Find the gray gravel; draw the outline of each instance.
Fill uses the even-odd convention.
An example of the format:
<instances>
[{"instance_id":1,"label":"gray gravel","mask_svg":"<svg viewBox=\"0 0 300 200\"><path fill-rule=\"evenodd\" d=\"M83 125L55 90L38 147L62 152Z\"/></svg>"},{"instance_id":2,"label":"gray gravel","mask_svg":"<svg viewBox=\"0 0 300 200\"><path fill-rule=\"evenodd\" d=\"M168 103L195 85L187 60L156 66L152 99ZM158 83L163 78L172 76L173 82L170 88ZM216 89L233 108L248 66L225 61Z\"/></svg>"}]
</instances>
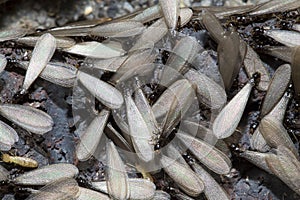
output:
<instances>
[{"instance_id":1,"label":"gray gravel","mask_svg":"<svg viewBox=\"0 0 300 200\"><path fill-rule=\"evenodd\" d=\"M119 17L150 6L157 4L159 0L84 0L45 0L41 1L31 0L11 0L7 1L0 1L0 27L5 28L9 27L13 28L17 27L39 29L45 29L58 26L62 26L68 23L83 20L89 20L106 17L114 18ZM244 4L241 0L181 0L188 6L209 6L213 5L220 6L226 3L227 5Z\"/></svg>"}]
</instances>

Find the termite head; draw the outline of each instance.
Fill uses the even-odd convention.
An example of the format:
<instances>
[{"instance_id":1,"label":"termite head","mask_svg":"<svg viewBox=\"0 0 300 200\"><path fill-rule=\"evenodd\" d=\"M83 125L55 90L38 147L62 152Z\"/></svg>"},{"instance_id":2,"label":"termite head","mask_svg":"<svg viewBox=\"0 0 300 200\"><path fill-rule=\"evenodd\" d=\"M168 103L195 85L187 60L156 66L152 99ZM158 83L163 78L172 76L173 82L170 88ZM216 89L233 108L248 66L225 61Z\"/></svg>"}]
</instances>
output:
<instances>
[{"instance_id":1,"label":"termite head","mask_svg":"<svg viewBox=\"0 0 300 200\"><path fill-rule=\"evenodd\" d=\"M254 86L257 86L258 85L260 81L261 75L259 72L255 72L252 76L252 79L251 77L250 81Z\"/></svg>"}]
</instances>

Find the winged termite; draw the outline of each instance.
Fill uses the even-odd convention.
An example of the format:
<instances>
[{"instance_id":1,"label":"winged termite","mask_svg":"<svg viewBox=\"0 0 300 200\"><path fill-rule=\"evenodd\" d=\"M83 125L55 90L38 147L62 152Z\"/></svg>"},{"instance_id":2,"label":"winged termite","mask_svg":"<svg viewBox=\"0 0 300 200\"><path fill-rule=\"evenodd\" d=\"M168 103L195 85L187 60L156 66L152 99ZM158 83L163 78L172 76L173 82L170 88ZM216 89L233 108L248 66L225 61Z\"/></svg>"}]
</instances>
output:
<instances>
[{"instance_id":1,"label":"winged termite","mask_svg":"<svg viewBox=\"0 0 300 200\"><path fill-rule=\"evenodd\" d=\"M150 144L152 140L152 134L149 129L142 115L138 109L130 94L126 91L125 97L126 111L129 128L129 131L132 142L135 150L137 154L140 159L146 162L153 160L154 156L154 150L153 145Z\"/></svg>"},{"instance_id":2,"label":"winged termite","mask_svg":"<svg viewBox=\"0 0 300 200\"><path fill-rule=\"evenodd\" d=\"M204 189L204 193L207 199L210 200L217 200L221 199L228 200L231 198L229 196L225 191L214 179L209 173L204 170L201 166L196 163L194 163L191 165L193 170L194 170L204 183L205 188Z\"/></svg>"},{"instance_id":3,"label":"winged termite","mask_svg":"<svg viewBox=\"0 0 300 200\"><path fill-rule=\"evenodd\" d=\"M218 174L226 174L230 172L231 166L232 165L230 159L223 153L217 149L213 146L201 140L180 132L179 132L175 134L181 142L196 156L198 160L208 167L209 169Z\"/></svg>"},{"instance_id":4,"label":"winged termite","mask_svg":"<svg viewBox=\"0 0 300 200\"><path fill-rule=\"evenodd\" d=\"M0 42L4 42L4 41L16 39L22 37L28 33L28 31L24 29L7 29L3 30L4 29L0 30Z\"/></svg>"},{"instance_id":5,"label":"winged termite","mask_svg":"<svg viewBox=\"0 0 300 200\"><path fill-rule=\"evenodd\" d=\"M45 200L43 199L52 200L58 200L56 199L65 200L76 200L79 195L79 187L75 179L68 178L66 179L64 178L50 183L43 187L37 192L30 195L26 200Z\"/></svg>"},{"instance_id":6,"label":"winged termite","mask_svg":"<svg viewBox=\"0 0 300 200\"><path fill-rule=\"evenodd\" d=\"M218 43L222 40L223 40L225 32L223 28L221 23L220 22L213 13L212 13L207 10L206 10L204 14L202 16L202 23L203 23L205 27L208 31L213 39Z\"/></svg>"},{"instance_id":7,"label":"winged termite","mask_svg":"<svg viewBox=\"0 0 300 200\"><path fill-rule=\"evenodd\" d=\"M257 87L258 87L259 90L265 91L269 88L268 87L270 81L270 77L269 74L267 70L263 64L261 60L255 51L249 46L247 46L247 52L243 64L244 62L244 66L249 77L252 77L254 73L258 72L259 74L260 72L260 81Z\"/></svg>"},{"instance_id":8,"label":"winged termite","mask_svg":"<svg viewBox=\"0 0 300 200\"><path fill-rule=\"evenodd\" d=\"M80 141L76 149L77 158L81 161L85 161L89 159L95 152L97 147L99 144L102 134L110 113L109 111L104 109L93 120L85 131L80 137Z\"/></svg>"},{"instance_id":9,"label":"winged termite","mask_svg":"<svg viewBox=\"0 0 300 200\"><path fill-rule=\"evenodd\" d=\"M130 195L129 199L136 200L143 200L152 199L154 196L156 187L154 183L146 179L138 178L130 178L129 180L128 178L129 187L129 191ZM108 193L107 189L106 184L105 182L92 182L91 185L92 188L98 191L105 192L103 193Z\"/></svg>"},{"instance_id":10,"label":"winged termite","mask_svg":"<svg viewBox=\"0 0 300 200\"><path fill-rule=\"evenodd\" d=\"M268 153L263 153L252 151L246 150L239 155L244 158L253 164L271 174L272 174L272 172L268 166L266 161L266 157L268 157Z\"/></svg>"},{"instance_id":11,"label":"winged termite","mask_svg":"<svg viewBox=\"0 0 300 200\"><path fill-rule=\"evenodd\" d=\"M168 88L159 98L152 107L153 113L154 113L157 120L160 121L159 119L164 119L166 115L169 111L169 109L174 101L174 97L178 102L179 106L176 107L176 113L180 113L183 117L186 112L192 103L194 99L194 91L191 85L188 80L184 79L182 79L175 82L170 86Z\"/></svg>"},{"instance_id":12,"label":"winged termite","mask_svg":"<svg viewBox=\"0 0 300 200\"><path fill-rule=\"evenodd\" d=\"M164 170L176 183L184 192L191 196L195 197L199 195L204 190L204 186L203 182L191 169L186 167L186 166L179 163L168 157L164 156L162 156L161 160L160 160Z\"/></svg>"},{"instance_id":13,"label":"winged termite","mask_svg":"<svg viewBox=\"0 0 300 200\"><path fill-rule=\"evenodd\" d=\"M174 82L174 80L178 79L179 74L177 73L179 72L183 72L183 71L185 67L185 63L191 63L191 62L197 54L200 51L201 47L195 38L187 36L180 39L172 50L170 55L166 63L166 67L164 68L163 75L169 78L163 84L167 86ZM165 81L165 78L161 78L164 79Z\"/></svg>"},{"instance_id":14,"label":"winged termite","mask_svg":"<svg viewBox=\"0 0 300 200\"><path fill-rule=\"evenodd\" d=\"M272 78L270 83L264 100L262 106L261 112L261 116L264 116L272 110L272 109L280 99L283 95L289 83L291 75L291 66L288 64L284 64L279 67L276 71Z\"/></svg>"},{"instance_id":15,"label":"winged termite","mask_svg":"<svg viewBox=\"0 0 300 200\"><path fill-rule=\"evenodd\" d=\"M265 50L261 52L278 58L282 60L290 63L292 62L292 58L293 48L285 46L270 46L263 49Z\"/></svg>"},{"instance_id":16,"label":"winged termite","mask_svg":"<svg viewBox=\"0 0 300 200\"><path fill-rule=\"evenodd\" d=\"M260 4L260 6L248 14L253 15L261 15L273 13L280 12L282 12L295 9L299 7L300 6L299 1L295 0L288 0L284 1L278 0L272 0L274 1L269 1L265 3Z\"/></svg>"},{"instance_id":17,"label":"winged termite","mask_svg":"<svg viewBox=\"0 0 300 200\"><path fill-rule=\"evenodd\" d=\"M242 59L240 51L240 39L237 33L233 32L224 35L223 39L219 41L217 52L218 50L218 55L219 69L223 79L225 88L227 91L230 88L240 69L242 63Z\"/></svg>"},{"instance_id":18,"label":"winged termite","mask_svg":"<svg viewBox=\"0 0 300 200\"><path fill-rule=\"evenodd\" d=\"M279 30L269 30L265 31L265 33L266 35L272 38L280 43L281 43L289 47L293 47L298 46L300 45L300 33L295 31Z\"/></svg>"},{"instance_id":19,"label":"winged termite","mask_svg":"<svg viewBox=\"0 0 300 200\"><path fill-rule=\"evenodd\" d=\"M179 0L159 0L159 4L163 13L164 17L165 20L167 25L170 29L174 30L176 29L179 13L179 9L180 7L179 2L180 4Z\"/></svg>"},{"instance_id":20,"label":"winged termite","mask_svg":"<svg viewBox=\"0 0 300 200\"><path fill-rule=\"evenodd\" d=\"M131 49L130 51L132 51L140 49L144 49L144 46L150 44L155 44L168 33L168 29L163 19L161 18L155 22L144 31L139 37L136 41L134 45Z\"/></svg>"},{"instance_id":21,"label":"winged termite","mask_svg":"<svg viewBox=\"0 0 300 200\"><path fill-rule=\"evenodd\" d=\"M149 129L149 130L152 134L154 136L160 133L161 130L160 129L153 112L151 106L150 106L148 101L141 88L142 86L140 81L136 76L135 78L135 89L134 98L136 105L144 119Z\"/></svg>"},{"instance_id":22,"label":"winged termite","mask_svg":"<svg viewBox=\"0 0 300 200\"><path fill-rule=\"evenodd\" d=\"M128 37L137 35L141 34L144 30L145 29L144 25L140 22L135 21L131 21L127 20L128 21L118 21L116 22L112 21L112 22L101 25L96 26L92 28L91 29L91 35L101 36L106 37L117 37L119 38L124 37Z\"/></svg>"},{"instance_id":23,"label":"winged termite","mask_svg":"<svg viewBox=\"0 0 300 200\"><path fill-rule=\"evenodd\" d=\"M7 163L11 163L19 165L23 167L31 168L35 168L38 167L38 163L37 161L30 158L17 156L11 156L8 154L2 154L2 161Z\"/></svg>"},{"instance_id":24,"label":"winged termite","mask_svg":"<svg viewBox=\"0 0 300 200\"><path fill-rule=\"evenodd\" d=\"M52 118L46 113L42 111L32 107L28 106L13 104L3 104L1 105L0 106L0 111L1 115L13 122L17 124L19 126L31 132L38 134L43 134L51 130L54 123L53 122Z\"/></svg>"},{"instance_id":25,"label":"winged termite","mask_svg":"<svg viewBox=\"0 0 300 200\"><path fill-rule=\"evenodd\" d=\"M203 103L209 107L213 109L221 109L225 104L227 100L227 96L225 91L221 86L205 75L193 69L189 69L189 71L183 75L191 82L191 84L195 86L198 98L201 103Z\"/></svg>"},{"instance_id":26,"label":"winged termite","mask_svg":"<svg viewBox=\"0 0 300 200\"><path fill-rule=\"evenodd\" d=\"M87 58L85 61L85 65L90 67L107 71L113 72L117 72L117 71L128 57L128 55L124 55L126 56L117 57L106 59L99 59Z\"/></svg>"},{"instance_id":27,"label":"winged termite","mask_svg":"<svg viewBox=\"0 0 300 200\"><path fill-rule=\"evenodd\" d=\"M292 56L292 63L291 61L292 69L292 78L296 96L296 98L299 98L300 92L300 63L299 65L300 59L300 46L298 46L294 48Z\"/></svg>"},{"instance_id":28,"label":"winged termite","mask_svg":"<svg viewBox=\"0 0 300 200\"><path fill-rule=\"evenodd\" d=\"M111 79L111 81L115 83L119 83L122 76L127 73L134 68L144 66L149 63L149 64L154 62L156 56L153 51L153 47L154 46L150 45L150 48L140 49L136 51L130 52L127 58L118 69Z\"/></svg>"},{"instance_id":29,"label":"winged termite","mask_svg":"<svg viewBox=\"0 0 300 200\"><path fill-rule=\"evenodd\" d=\"M46 66L48 62L49 62L55 51L56 47L56 41L54 37L50 34L47 33L41 36L40 36L36 43L36 44L32 53L32 56L30 60L26 74L24 80L23 87L23 91L26 91L31 85L43 70Z\"/></svg>"},{"instance_id":30,"label":"winged termite","mask_svg":"<svg viewBox=\"0 0 300 200\"><path fill-rule=\"evenodd\" d=\"M108 123L104 131L107 137L113 141L117 146L127 151L134 152L133 145L132 147L131 141L128 142L112 125L111 123Z\"/></svg>"},{"instance_id":31,"label":"winged termite","mask_svg":"<svg viewBox=\"0 0 300 200\"><path fill-rule=\"evenodd\" d=\"M259 129L261 133L265 139L268 145L274 148L276 148L280 145L286 146L288 148L296 155L297 155L297 151L291 139L288 134L286 129L284 127L281 122L274 117L270 116L267 116L262 119L260 124Z\"/></svg>"},{"instance_id":32,"label":"winged termite","mask_svg":"<svg viewBox=\"0 0 300 200\"><path fill-rule=\"evenodd\" d=\"M157 190L156 189L155 194L153 198L153 200L170 200L171 198L171 196L166 192L161 190Z\"/></svg>"},{"instance_id":33,"label":"winged termite","mask_svg":"<svg viewBox=\"0 0 300 200\"><path fill-rule=\"evenodd\" d=\"M0 55L0 73L4 70L7 64L7 61L5 56L1 54Z\"/></svg>"},{"instance_id":34,"label":"winged termite","mask_svg":"<svg viewBox=\"0 0 300 200\"><path fill-rule=\"evenodd\" d=\"M19 140L19 137L17 133L13 128L9 126L5 123L1 121L0 122L0 150L2 151L6 151L10 150L12 145Z\"/></svg>"},{"instance_id":35,"label":"winged termite","mask_svg":"<svg viewBox=\"0 0 300 200\"><path fill-rule=\"evenodd\" d=\"M110 200L109 196L106 195L101 193L97 192L96 191L81 187L79 187L79 198L78 196L77 200Z\"/></svg>"},{"instance_id":36,"label":"winged termite","mask_svg":"<svg viewBox=\"0 0 300 200\"><path fill-rule=\"evenodd\" d=\"M79 172L76 166L75 166L71 164L64 163L61 163L57 164L53 164L41 167L31 171L25 173L13 179L13 182L17 184L24 185L45 185L54 181L56 181L63 178L72 178L76 176Z\"/></svg>"},{"instance_id":37,"label":"winged termite","mask_svg":"<svg viewBox=\"0 0 300 200\"><path fill-rule=\"evenodd\" d=\"M203 49L198 42L194 37L186 36L187 37L182 37L176 44L172 50L171 54L168 59L166 65L167 65L180 72L181 70L182 65L186 62L190 63L194 58L198 52L202 49Z\"/></svg>"},{"instance_id":38,"label":"winged termite","mask_svg":"<svg viewBox=\"0 0 300 200\"><path fill-rule=\"evenodd\" d=\"M268 166L275 175L279 178L292 189L297 193L300 194L300 165L299 160L289 156L294 153L290 152L288 155L285 153L289 151L289 149L282 146L279 146L277 150L277 155L275 154L268 154L266 158L266 163L267 161ZM281 149L285 148L285 150L284 151Z\"/></svg>"},{"instance_id":39,"label":"winged termite","mask_svg":"<svg viewBox=\"0 0 300 200\"><path fill-rule=\"evenodd\" d=\"M161 17L162 16L161 11L161 7L159 5L155 5L153 6L148 8L144 10L140 13L133 17L132 20L137 21L143 23L145 23Z\"/></svg>"},{"instance_id":40,"label":"winged termite","mask_svg":"<svg viewBox=\"0 0 300 200\"><path fill-rule=\"evenodd\" d=\"M250 80L230 101L221 111L216 118L213 123L213 127L212 128L213 132L219 139L226 138L232 135L237 127L241 119L253 86L253 82L251 81Z\"/></svg>"},{"instance_id":41,"label":"winged termite","mask_svg":"<svg viewBox=\"0 0 300 200\"><path fill-rule=\"evenodd\" d=\"M77 76L80 81L89 91L93 95L102 103L106 106L112 109L116 109L120 108L124 101L121 93L115 88L109 84L103 81L84 72L80 71L79 70Z\"/></svg>"},{"instance_id":42,"label":"winged termite","mask_svg":"<svg viewBox=\"0 0 300 200\"><path fill-rule=\"evenodd\" d=\"M57 62L49 62L43 70L39 75L42 78L50 82L60 85L64 87L73 87L76 79L77 77L77 68L71 65L65 63ZM20 66L25 69L28 69L28 62L26 61L22 61L18 63L20 64Z\"/></svg>"},{"instance_id":43,"label":"winged termite","mask_svg":"<svg viewBox=\"0 0 300 200\"><path fill-rule=\"evenodd\" d=\"M78 43L75 45L69 48L63 49L63 51L73 54L75 54L88 57L93 58L105 59L114 57L123 56L125 53L120 43L112 41L111 41L107 43L101 43L94 41L89 41L91 42L86 42Z\"/></svg>"},{"instance_id":44,"label":"winged termite","mask_svg":"<svg viewBox=\"0 0 300 200\"><path fill-rule=\"evenodd\" d=\"M76 44L75 40L71 39L73 38L63 37L55 37L56 43L56 48L67 48L71 47ZM28 46L34 47L39 39L39 36L27 36L25 37L19 38L15 40L18 43L24 44Z\"/></svg>"}]
</instances>

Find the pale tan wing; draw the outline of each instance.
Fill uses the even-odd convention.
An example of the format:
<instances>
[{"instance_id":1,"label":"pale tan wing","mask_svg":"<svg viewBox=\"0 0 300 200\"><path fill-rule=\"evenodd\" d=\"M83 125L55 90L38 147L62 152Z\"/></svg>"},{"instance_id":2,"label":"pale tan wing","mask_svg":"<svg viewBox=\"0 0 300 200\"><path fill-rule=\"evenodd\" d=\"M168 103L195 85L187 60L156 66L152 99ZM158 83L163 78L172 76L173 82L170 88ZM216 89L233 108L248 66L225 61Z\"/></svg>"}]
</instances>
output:
<instances>
[{"instance_id":1,"label":"pale tan wing","mask_svg":"<svg viewBox=\"0 0 300 200\"><path fill-rule=\"evenodd\" d=\"M191 83L191 84L195 86L198 98L201 103L203 103L209 107L213 109L220 109L224 106L227 101L227 96L225 91L221 86L211 79L202 73L192 69L191 69L186 73L184 75Z\"/></svg>"},{"instance_id":2,"label":"pale tan wing","mask_svg":"<svg viewBox=\"0 0 300 200\"><path fill-rule=\"evenodd\" d=\"M77 43L78 44L71 46L73 47L63 49L63 51L73 54L79 55L87 57L94 58L104 59L122 56L126 53L123 49L120 43L112 41L111 41L107 43L101 43L94 41L89 41L91 42L87 42Z\"/></svg>"},{"instance_id":3,"label":"pale tan wing","mask_svg":"<svg viewBox=\"0 0 300 200\"><path fill-rule=\"evenodd\" d=\"M138 109L135 103L131 97L130 94L125 94L126 113L129 127L129 131L132 142L135 150L139 158L145 161L146 162L153 160L154 156L154 149L153 145L150 144L152 140L152 135L141 113Z\"/></svg>"},{"instance_id":4,"label":"pale tan wing","mask_svg":"<svg viewBox=\"0 0 300 200\"><path fill-rule=\"evenodd\" d=\"M220 200L218 199L226 200L230 200L230 198L228 194L225 191L214 179L211 175L207 172L199 165L195 163L192 166L193 169L201 179L202 180L203 180L205 186L204 193L208 200Z\"/></svg>"},{"instance_id":5,"label":"pale tan wing","mask_svg":"<svg viewBox=\"0 0 300 200\"><path fill-rule=\"evenodd\" d=\"M98 100L106 106L112 109L117 109L121 107L124 101L123 97L121 93L121 92L111 85L95 77L84 72L79 71L77 76L81 83L88 89L91 94L95 96Z\"/></svg>"},{"instance_id":6,"label":"pale tan wing","mask_svg":"<svg viewBox=\"0 0 300 200\"><path fill-rule=\"evenodd\" d=\"M226 174L230 172L231 166L232 166L231 161L224 153L217 149L213 146L199 139L198 139L186 134L178 132L176 135L181 142L195 155L197 159L209 168L209 169L218 174Z\"/></svg>"},{"instance_id":7,"label":"pale tan wing","mask_svg":"<svg viewBox=\"0 0 300 200\"><path fill-rule=\"evenodd\" d=\"M265 116L261 121L261 123L259 127L259 130L265 139L268 145L274 148L276 148L281 145L285 146L295 153L295 155L297 154L297 150L294 145L285 128L282 123L275 118L270 116Z\"/></svg>"},{"instance_id":8,"label":"pale tan wing","mask_svg":"<svg viewBox=\"0 0 300 200\"><path fill-rule=\"evenodd\" d=\"M258 85L258 89L265 91L267 90L270 82L270 76L266 68L259 57L257 53L249 46L247 46L247 52L244 61L244 66L248 75L248 77L252 77L254 73L259 72L260 74L260 81Z\"/></svg>"},{"instance_id":9,"label":"pale tan wing","mask_svg":"<svg viewBox=\"0 0 300 200\"><path fill-rule=\"evenodd\" d=\"M297 47L293 49L292 60L291 64L292 66L292 79L295 90L295 94L296 98L299 98L300 94L300 49L297 45Z\"/></svg>"},{"instance_id":10,"label":"pale tan wing","mask_svg":"<svg viewBox=\"0 0 300 200\"><path fill-rule=\"evenodd\" d=\"M80 139L79 143L76 148L76 153L78 160L83 161L85 161L89 159L95 152L100 142L100 140L107 122L110 113L109 111L104 109L95 118L90 124L81 136Z\"/></svg>"},{"instance_id":11,"label":"pale tan wing","mask_svg":"<svg viewBox=\"0 0 300 200\"><path fill-rule=\"evenodd\" d=\"M107 178L107 186L108 192L111 197L115 199L125 199L129 198L130 195L129 190L129 186L127 173L125 169L125 166L118 152L116 147L112 141L108 141L106 146L107 164L106 176Z\"/></svg>"},{"instance_id":12,"label":"pale tan wing","mask_svg":"<svg viewBox=\"0 0 300 200\"><path fill-rule=\"evenodd\" d=\"M65 63L57 62L49 62L44 69L39 75L42 78L48 81L64 87L73 87L75 83L75 81L77 77L77 68L72 65L70 65ZM28 62L26 61L22 61L18 63L20 64L20 66L25 69L28 69Z\"/></svg>"},{"instance_id":13,"label":"pale tan wing","mask_svg":"<svg viewBox=\"0 0 300 200\"><path fill-rule=\"evenodd\" d=\"M29 64L24 80L23 86L23 90L26 91L36 79L46 66L52 57L55 51L56 47L56 40L51 34L47 33L41 36L40 36L35 45Z\"/></svg>"},{"instance_id":14,"label":"pale tan wing","mask_svg":"<svg viewBox=\"0 0 300 200\"><path fill-rule=\"evenodd\" d=\"M52 130L52 127L54 123L52 117L50 116L46 113L38 109L28 106L13 104L3 104L1 105L0 106L0 111L1 115L5 117L11 121L15 123L21 127L31 132L38 134L43 134L47 132Z\"/></svg>"},{"instance_id":15,"label":"pale tan wing","mask_svg":"<svg viewBox=\"0 0 300 200\"><path fill-rule=\"evenodd\" d=\"M226 138L232 135L237 127L240 121L247 103L251 90L253 86L252 83L247 83L230 101L221 111L216 118L213 123L213 127L212 128L213 132L219 139Z\"/></svg>"},{"instance_id":16,"label":"pale tan wing","mask_svg":"<svg viewBox=\"0 0 300 200\"><path fill-rule=\"evenodd\" d=\"M76 44L75 40L71 38L67 37L55 37L56 43L56 48L68 48ZM28 36L20 38L14 40L18 43L24 44L28 46L34 47L38 41L39 40L39 36Z\"/></svg>"},{"instance_id":17,"label":"pale tan wing","mask_svg":"<svg viewBox=\"0 0 300 200\"><path fill-rule=\"evenodd\" d=\"M273 76L268 88L267 93L263 102L261 111L261 115L262 117L269 113L279 101L284 93L290 81L291 77L291 67L289 64L285 64L283 65L282 65L278 68Z\"/></svg>"},{"instance_id":18,"label":"pale tan wing","mask_svg":"<svg viewBox=\"0 0 300 200\"><path fill-rule=\"evenodd\" d=\"M159 0L159 4L163 13L164 17L165 20L167 25L170 29L175 30L177 26L177 23L179 14L179 10L180 4L179 0Z\"/></svg>"},{"instance_id":19,"label":"pale tan wing","mask_svg":"<svg viewBox=\"0 0 300 200\"><path fill-rule=\"evenodd\" d=\"M199 195L204 189L204 185L202 180L189 168L168 157L164 156L162 156L161 161L162 167L163 165L164 170L176 183L181 189L189 195L195 197Z\"/></svg>"},{"instance_id":20,"label":"pale tan wing","mask_svg":"<svg viewBox=\"0 0 300 200\"><path fill-rule=\"evenodd\" d=\"M299 46L300 44L300 33L295 31L281 30L269 30L265 32L266 35L272 38L278 42L284 44L285 46L292 47Z\"/></svg>"},{"instance_id":21,"label":"pale tan wing","mask_svg":"<svg viewBox=\"0 0 300 200\"><path fill-rule=\"evenodd\" d=\"M6 151L10 150L11 146L20 139L16 131L11 127L5 123L1 121L0 122L0 150L2 151Z\"/></svg>"},{"instance_id":22,"label":"pale tan wing","mask_svg":"<svg viewBox=\"0 0 300 200\"><path fill-rule=\"evenodd\" d=\"M52 182L41 188L38 192L33 194L29 196L26 200L42 200L46 199L49 200L58 200L56 199L63 200L76 200L79 195L79 187L75 179L67 178L68 179L65 178Z\"/></svg>"},{"instance_id":23,"label":"pale tan wing","mask_svg":"<svg viewBox=\"0 0 300 200\"><path fill-rule=\"evenodd\" d=\"M234 80L238 74L242 64L243 60L240 47L241 44L239 35L235 32L227 32L224 36L222 40L219 42L217 50L218 54L218 60L220 73L222 76L224 83L225 89L228 90L230 89Z\"/></svg>"},{"instance_id":24,"label":"pale tan wing","mask_svg":"<svg viewBox=\"0 0 300 200\"><path fill-rule=\"evenodd\" d=\"M42 167L25 173L13 179L13 182L17 184L24 185L45 185L54 181L56 181L63 178L72 178L76 176L79 172L78 168L74 165L65 163L61 163L57 164L53 164Z\"/></svg>"}]
</instances>

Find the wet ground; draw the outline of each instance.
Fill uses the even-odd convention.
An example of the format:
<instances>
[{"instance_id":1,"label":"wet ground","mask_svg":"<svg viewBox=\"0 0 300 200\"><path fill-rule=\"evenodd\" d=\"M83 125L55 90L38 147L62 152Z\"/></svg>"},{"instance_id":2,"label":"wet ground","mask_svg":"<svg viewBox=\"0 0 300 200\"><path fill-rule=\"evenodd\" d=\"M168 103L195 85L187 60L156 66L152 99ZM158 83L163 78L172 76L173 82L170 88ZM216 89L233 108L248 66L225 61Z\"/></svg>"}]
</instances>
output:
<instances>
[{"instance_id":1,"label":"wet ground","mask_svg":"<svg viewBox=\"0 0 300 200\"><path fill-rule=\"evenodd\" d=\"M15 155L31 157L39 162L39 166L61 162L75 163L80 168L80 174L76 180L85 187L90 180L104 180L103 172L105 168L101 161L95 160L90 160L84 163L78 163L74 151L76 143L79 139L76 131L76 121L72 115L72 106L69 100L72 96L72 90L61 87L41 79L35 82L27 94L23 95L19 94L24 77L25 71L18 67L17 61L29 60L32 49L23 47L11 42L0 43L0 54L4 54L10 60L6 69L0 76L0 103L8 103L27 104L41 109L47 112L54 120L54 129L43 136L32 135L0 116L0 119L9 124L17 131L20 137L20 141L14 145L10 153ZM93 1L83 0L79 1L73 0L61 0L25 1L11 0L0 6L0 27L22 27L40 29L45 29L76 21L104 17L118 17L134 11L158 3L154 0L146 1L129 1L97 0ZM295 200L300 198L282 182L277 178L261 170L238 156L239 151L235 148L249 149L249 137L258 121L259 107L265 94L254 90L249 101L240 126L234 137L227 141L232 151L233 169L231 174L225 177L216 177L233 199L253 200L258 199L278 199ZM292 98L287 111L285 121L285 125L292 137L297 146L300 138L299 123L298 103ZM13 199L12 195L15 194L15 199L24 199L28 194L24 189L8 184L0 184L0 198L7 199ZM172 181L160 173L154 176L154 181L159 188L172 193L176 187ZM258 43L262 38L252 38L253 34L247 35L246 33L252 33L248 29L252 30L247 23L240 23L240 33L245 33L244 37L254 47L260 48ZM79 57L70 56L57 52L53 58L70 63L78 67L83 60ZM229 95L231 99L247 80L245 73L242 69ZM194 24L190 24L181 31L200 37L205 37L205 33L201 32ZM269 72L273 72L282 62L271 57L263 56L263 61L269 64ZM0 164L9 170L12 177L27 170L18 166L2 163ZM212 41L207 40L204 45L208 49L212 50L212 56L216 47ZM221 1L213 1L216 5L224 3ZM198 1L193 1L191 5L197 5ZM256 26L262 26L258 22Z\"/></svg>"}]
</instances>

